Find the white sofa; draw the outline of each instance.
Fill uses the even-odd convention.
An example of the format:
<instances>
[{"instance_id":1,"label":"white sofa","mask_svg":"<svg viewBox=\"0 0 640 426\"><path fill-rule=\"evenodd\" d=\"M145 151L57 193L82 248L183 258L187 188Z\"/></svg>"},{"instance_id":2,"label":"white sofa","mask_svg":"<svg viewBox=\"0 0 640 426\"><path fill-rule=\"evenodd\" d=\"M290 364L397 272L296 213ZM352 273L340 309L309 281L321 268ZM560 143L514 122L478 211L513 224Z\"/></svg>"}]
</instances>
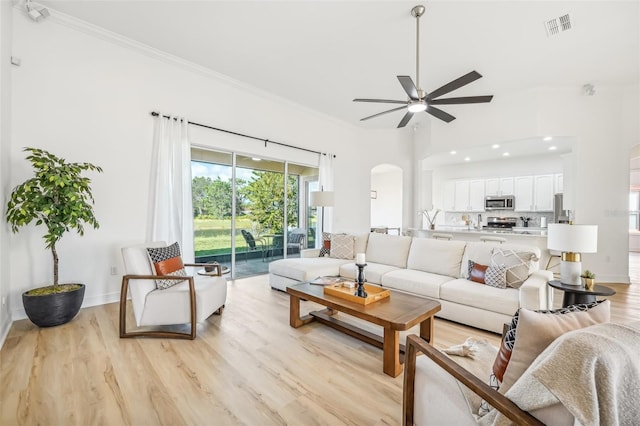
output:
<instances>
[{"instance_id":1,"label":"white sofa","mask_svg":"<svg viewBox=\"0 0 640 426\"><path fill-rule=\"evenodd\" d=\"M491 331L500 333L504 323L508 323L518 308L523 307L534 310L547 309L552 305L552 294L546 283L553 278L551 271L538 270L538 262L532 262L529 275L520 288L499 289L467 280L469 260L489 266L493 248L510 249L520 252L530 252L540 259L540 248L530 246L459 241L451 241L372 233L355 236L354 254L365 253L367 265L365 269L366 281L386 288L436 300L441 303L442 309L436 316ZM269 267L269 282L272 288L285 291L287 286L322 276L341 276L348 279L355 279L357 269L353 259L338 259L327 257L319 257L319 250L303 250L300 258L282 259L271 263Z\"/></svg>"}]
</instances>

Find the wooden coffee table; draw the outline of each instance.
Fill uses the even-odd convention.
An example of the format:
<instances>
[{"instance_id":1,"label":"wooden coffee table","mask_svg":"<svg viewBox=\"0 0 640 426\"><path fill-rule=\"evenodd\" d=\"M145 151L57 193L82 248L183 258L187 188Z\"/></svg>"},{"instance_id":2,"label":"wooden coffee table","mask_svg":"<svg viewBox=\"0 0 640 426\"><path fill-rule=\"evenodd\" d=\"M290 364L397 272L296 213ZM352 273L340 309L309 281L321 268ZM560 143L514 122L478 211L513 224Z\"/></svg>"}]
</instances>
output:
<instances>
[{"instance_id":1,"label":"wooden coffee table","mask_svg":"<svg viewBox=\"0 0 640 426\"><path fill-rule=\"evenodd\" d=\"M288 286L287 291L290 296L290 326L296 328L313 321L317 321L365 342L383 349L383 371L390 376L397 377L402 371L402 366L400 362L400 352L404 352L404 345L399 345L399 331L404 331L420 323L420 336L427 341L432 343L434 321L432 316L441 310L440 302L392 291L390 297L365 306L337 297L324 294L323 286L304 283ZM382 337L340 320L331 316L338 311L383 327L383 333ZM327 307L327 309L311 312L303 317L300 316L300 299L312 301Z\"/></svg>"}]
</instances>

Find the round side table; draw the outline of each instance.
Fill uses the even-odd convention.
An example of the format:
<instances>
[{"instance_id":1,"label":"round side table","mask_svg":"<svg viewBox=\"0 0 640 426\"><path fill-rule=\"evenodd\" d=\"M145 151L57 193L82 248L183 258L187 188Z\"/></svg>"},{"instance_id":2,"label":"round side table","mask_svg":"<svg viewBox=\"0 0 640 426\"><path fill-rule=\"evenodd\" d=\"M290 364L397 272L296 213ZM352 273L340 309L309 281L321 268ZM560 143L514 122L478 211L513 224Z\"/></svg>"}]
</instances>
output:
<instances>
[{"instance_id":1,"label":"round side table","mask_svg":"<svg viewBox=\"0 0 640 426\"><path fill-rule=\"evenodd\" d=\"M582 286L577 286L565 284L558 280L553 280L548 282L548 285L553 288L564 291L562 307L578 304L588 304L596 301L596 296L611 296L616 293L614 290L608 287L600 285L595 285L593 289L589 290Z\"/></svg>"}]
</instances>

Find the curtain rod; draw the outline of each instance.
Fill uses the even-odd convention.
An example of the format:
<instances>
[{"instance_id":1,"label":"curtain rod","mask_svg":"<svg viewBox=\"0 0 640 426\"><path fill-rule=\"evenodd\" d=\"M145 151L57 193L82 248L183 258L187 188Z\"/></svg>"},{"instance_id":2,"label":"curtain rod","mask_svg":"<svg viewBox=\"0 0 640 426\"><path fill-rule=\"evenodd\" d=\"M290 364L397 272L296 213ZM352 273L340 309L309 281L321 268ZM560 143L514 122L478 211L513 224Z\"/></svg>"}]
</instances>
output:
<instances>
[{"instance_id":1,"label":"curtain rod","mask_svg":"<svg viewBox=\"0 0 640 426\"><path fill-rule=\"evenodd\" d=\"M187 124L205 128L239 136L247 138L264 142L265 146L269 143L290 148L304 151L314 153L320 155L326 155L328 154L317 151L305 148L303 148L279 142L240 133L211 126L194 122L188 121L187 120ZM158 116L160 115L157 111L152 111L151 114L153 116ZM172 117L165 115L161 116L167 119L173 118ZM174 121L178 118L173 117ZM333 154L333 158L337 157Z\"/></svg>"}]
</instances>

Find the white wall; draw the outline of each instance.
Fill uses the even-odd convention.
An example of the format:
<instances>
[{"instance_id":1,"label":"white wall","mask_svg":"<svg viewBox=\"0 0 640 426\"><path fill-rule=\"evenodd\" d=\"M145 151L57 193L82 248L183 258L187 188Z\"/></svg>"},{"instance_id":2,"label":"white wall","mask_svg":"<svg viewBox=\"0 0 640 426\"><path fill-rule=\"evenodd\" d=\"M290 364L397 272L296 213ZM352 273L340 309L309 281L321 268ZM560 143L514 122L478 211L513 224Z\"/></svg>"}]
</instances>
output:
<instances>
[{"instance_id":1,"label":"white wall","mask_svg":"<svg viewBox=\"0 0 640 426\"><path fill-rule=\"evenodd\" d=\"M371 226L382 226L402 228L403 225L402 220L403 215L402 210L403 204L402 200L403 174L402 170L399 168L382 172L376 172L375 166L371 173L371 190L377 192L377 197L370 200L371 208Z\"/></svg>"},{"instance_id":2,"label":"white wall","mask_svg":"<svg viewBox=\"0 0 640 426\"><path fill-rule=\"evenodd\" d=\"M1 95L0 100L0 186L2 190L0 198L2 218L5 217L8 195L11 189L10 180L11 119L11 64L10 66L13 15L10 2L0 0L0 91ZM11 322L11 315L9 307L12 299L10 284L9 253L9 228L6 221L2 220L0 226L0 348L9 330Z\"/></svg>"},{"instance_id":3,"label":"white wall","mask_svg":"<svg viewBox=\"0 0 640 426\"><path fill-rule=\"evenodd\" d=\"M119 292L122 269L119 250L125 243L144 241L152 135L152 110L183 115L190 120L311 149L335 153L335 191L336 205L333 209L333 230L363 232L369 228L369 172L372 166L391 156L400 167L411 174L410 141L402 132L379 132L365 131L233 83L208 71L189 66L129 44L126 40L114 41L108 33L97 33L74 21L62 22L56 16L36 24L14 9L13 53L22 58L22 66L13 70L12 141L8 158L12 166L11 187L27 178L30 172L21 149L25 146L35 146L49 150L71 161L88 161L104 167L104 174L91 174L100 229L87 231L84 237L68 233L59 244L61 281L80 281L87 284L85 306L115 301ZM44 250L40 230L32 226L10 239L10 278L11 309L14 319L24 317L19 294L28 288L48 284L52 273L50 254ZM197 130L191 127L195 144L296 161L310 158L298 152L226 136L220 133ZM110 275L110 266L117 266L119 275Z\"/></svg>"}]
</instances>

